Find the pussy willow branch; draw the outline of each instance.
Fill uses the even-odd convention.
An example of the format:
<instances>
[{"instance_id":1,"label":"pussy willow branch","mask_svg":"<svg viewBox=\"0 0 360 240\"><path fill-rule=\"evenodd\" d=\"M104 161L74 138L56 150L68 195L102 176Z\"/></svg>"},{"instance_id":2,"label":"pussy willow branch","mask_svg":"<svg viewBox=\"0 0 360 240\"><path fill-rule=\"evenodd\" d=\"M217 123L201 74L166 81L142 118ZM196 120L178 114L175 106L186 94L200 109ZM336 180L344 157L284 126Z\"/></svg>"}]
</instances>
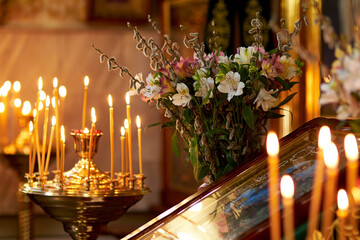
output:
<instances>
[{"instance_id":1,"label":"pussy willow branch","mask_svg":"<svg viewBox=\"0 0 360 240\"><path fill-rule=\"evenodd\" d=\"M133 85L136 90L136 83L140 84L140 88L139 86L138 91L139 93L141 89L145 88L145 83L140 81L133 76L127 68L119 65L116 61L114 57L109 57L99 49L95 47L94 43L92 43L92 47L98 52L101 54L100 57L100 62L103 62L103 58L107 59L108 65L109 66L108 69L109 71L112 70L120 69L120 76L124 78L123 73L124 71L131 79L131 84L130 89Z\"/></svg>"}]
</instances>

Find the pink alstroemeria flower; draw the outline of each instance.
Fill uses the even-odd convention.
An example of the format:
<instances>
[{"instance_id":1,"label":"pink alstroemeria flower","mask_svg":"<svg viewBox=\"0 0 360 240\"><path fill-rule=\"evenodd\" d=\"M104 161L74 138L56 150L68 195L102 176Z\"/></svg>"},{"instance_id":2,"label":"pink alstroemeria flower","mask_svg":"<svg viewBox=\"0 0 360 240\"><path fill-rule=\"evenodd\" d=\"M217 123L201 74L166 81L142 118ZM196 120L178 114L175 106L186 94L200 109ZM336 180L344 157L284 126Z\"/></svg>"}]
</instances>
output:
<instances>
[{"instance_id":1,"label":"pink alstroemeria flower","mask_svg":"<svg viewBox=\"0 0 360 240\"><path fill-rule=\"evenodd\" d=\"M280 61L280 56L276 56L274 53L270 58L265 58L262 60L261 67L262 67L261 74L262 75L270 79L274 80L280 73L284 72L284 66Z\"/></svg>"}]
</instances>

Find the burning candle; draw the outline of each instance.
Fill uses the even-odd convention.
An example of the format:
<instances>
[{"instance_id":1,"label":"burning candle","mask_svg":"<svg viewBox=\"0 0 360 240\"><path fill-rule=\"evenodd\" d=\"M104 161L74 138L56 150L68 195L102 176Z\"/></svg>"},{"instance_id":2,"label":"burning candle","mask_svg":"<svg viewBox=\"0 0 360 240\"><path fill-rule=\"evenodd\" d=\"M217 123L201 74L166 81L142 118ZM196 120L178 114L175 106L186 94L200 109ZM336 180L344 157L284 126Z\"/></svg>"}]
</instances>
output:
<instances>
[{"instance_id":1,"label":"burning candle","mask_svg":"<svg viewBox=\"0 0 360 240\"><path fill-rule=\"evenodd\" d=\"M109 93L108 98L109 108L110 126L110 144L111 162L111 179L113 182L114 178L114 129L113 112L113 103L111 95Z\"/></svg>"},{"instance_id":2,"label":"burning candle","mask_svg":"<svg viewBox=\"0 0 360 240\"><path fill-rule=\"evenodd\" d=\"M96 116L95 110L93 107L91 110L91 117L92 125L90 133L90 138L89 151L88 168L88 181L90 181L90 173L91 163L93 143L93 135L95 130Z\"/></svg>"},{"instance_id":3,"label":"burning candle","mask_svg":"<svg viewBox=\"0 0 360 240\"><path fill-rule=\"evenodd\" d=\"M335 196L335 190L337 186L337 180L338 172L337 168L339 160L338 151L336 145L332 142L331 142L324 146L324 160L326 168L327 177L327 181L325 187L324 203L322 223L322 227L321 229L324 237L327 239L330 233L330 225L333 220L333 208Z\"/></svg>"},{"instance_id":4,"label":"burning candle","mask_svg":"<svg viewBox=\"0 0 360 240\"><path fill-rule=\"evenodd\" d=\"M65 159L65 130L63 125L61 125L61 140L62 144L61 151L61 166L60 177L62 181L63 178L64 169Z\"/></svg>"},{"instance_id":5,"label":"burning candle","mask_svg":"<svg viewBox=\"0 0 360 240\"><path fill-rule=\"evenodd\" d=\"M318 229L318 217L320 209L322 190L323 177L324 173L324 169L323 150L325 145L331 141L331 132L329 126L321 126L318 137L318 146L316 166L315 169L313 183L312 197L311 199L309 211L309 220L307 232L307 239L309 240L313 238L313 234L316 229Z\"/></svg>"},{"instance_id":6,"label":"burning candle","mask_svg":"<svg viewBox=\"0 0 360 240\"><path fill-rule=\"evenodd\" d=\"M32 146L33 130L33 123L31 120L29 123L29 176L31 177L33 175L32 158Z\"/></svg>"},{"instance_id":7,"label":"burning candle","mask_svg":"<svg viewBox=\"0 0 360 240\"><path fill-rule=\"evenodd\" d=\"M294 198L293 200L294 192L294 183L292 179L289 175L284 175L281 179L280 185L282 200L284 208L283 212L284 214L283 223L284 221L284 239L287 240L294 240Z\"/></svg>"},{"instance_id":8,"label":"burning candle","mask_svg":"<svg viewBox=\"0 0 360 240\"><path fill-rule=\"evenodd\" d=\"M269 185L269 207L270 225L271 239L276 240L281 238L280 229L280 217L279 213L280 209L280 203L278 191L277 187L278 183L279 170L278 168L279 160L278 156L279 152L279 144L278 139L276 133L272 131L268 133L266 141L266 147L268 155L268 163Z\"/></svg>"},{"instance_id":9,"label":"burning candle","mask_svg":"<svg viewBox=\"0 0 360 240\"><path fill-rule=\"evenodd\" d=\"M22 110L21 112L23 116L28 116L31 112L31 103L29 101L25 101L23 104Z\"/></svg>"},{"instance_id":10,"label":"burning candle","mask_svg":"<svg viewBox=\"0 0 360 240\"><path fill-rule=\"evenodd\" d=\"M126 169L128 173L128 171L130 172L130 176L132 179L132 161L130 161L129 143L129 141L128 141L127 141L127 146L128 146L126 154L126 165L127 163ZM128 119L125 119L124 121L124 125L126 132L126 139L128 140L129 137L129 124Z\"/></svg>"},{"instance_id":11,"label":"burning candle","mask_svg":"<svg viewBox=\"0 0 360 240\"><path fill-rule=\"evenodd\" d=\"M348 197L346 192L344 189L340 189L338 192L337 197L337 201L338 209L336 212L336 214L340 224L340 231L338 231L338 238L336 239L344 240L346 239L345 234L345 230L346 222L348 214L348 210L349 204Z\"/></svg>"},{"instance_id":12,"label":"burning candle","mask_svg":"<svg viewBox=\"0 0 360 240\"><path fill-rule=\"evenodd\" d=\"M33 164L35 164L37 149L38 145L37 147L35 136L35 127L34 129L34 134L33 139L34 137L33 142L34 140L33 149L33 153L32 158ZM35 122L36 117L37 113L36 109L33 109L33 121ZM38 170L40 173L40 161L38 157L38 166L39 170Z\"/></svg>"},{"instance_id":13,"label":"burning candle","mask_svg":"<svg viewBox=\"0 0 360 240\"><path fill-rule=\"evenodd\" d=\"M47 172L50 159L51 154L51 150L53 141L55 128L56 122L56 117L54 116L52 116L52 123L50 137L49 141L50 141L48 146L47 153L46 161L45 172Z\"/></svg>"},{"instance_id":14,"label":"burning candle","mask_svg":"<svg viewBox=\"0 0 360 240\"><path fill-rule=\"evenodd\" d=\"M39 109L40 101L40 95L42 90L43 84L42 77L39 77L38 84L38 90L36 106L37 110L36 111L34 123L34 130L36 145L36 149L38 161L39 167L40 176L42 177L43 171L41 163L40 150L39 136L38 123L39 119L39 115L40 107Z\"/></svg>"},{"instance_id":15,"label":"burning candle","mask_svg":"<svg viewBox=\"0 0 360 240\"><path fill-rule=\"evenodd\" d=\"M131 133L131 122L130 105L130 96L128 92L127 92L125 97L126 103L127 116L128 124L128 137L127 135L128 143L128 149L129 159L130 177L132 180L133 176L132 159L132 150Z\"/></svg>"},{"instance_id":16,"label":"burning candle","mask_svg":"<svg viewBox=\"0 0 360 240\"><path fill-rule=\"evenodd\" d=\"M48 117L49 114L50 98L47 94L46 101L45 114L44 118L43 133L42 153L42 168L45 169L45 159L46 151L47 135Z\"/></svg>"},{"instance_id":17,"label":"burning candle","mask_svg":"<svg viewBox=\"0 0 360 240\"><path fill-rule=\"evenodd\" d=\"M125 128L122 126L120 130L121 134L121 138L120 136L121 142L121 166L122 172L124 175L125 169L124 157L125 153L124 150L125 150L124 146L125 136Z\"/></svg>"},{"instance_id":18,"label":"burning candle","mask_svg":"<svg viewBox=\"0 0 360 240\"><path fill-rule=\"evenodd\" d=\"M83 104L82 121L82 129L84 129L85 128L86 118L85 119L86 113L86 109L87 95L89 82L89 78L90 77L86 76L84 78L84 95Z\"/></svg>"},{"instance_id":19,"label":"burning candle","mask_svg":"<svg viewBox=\"0 0 360 240\"><path fill-rule=\"evenodd\" d=\"M60 170L60 129L59 118L58 99L58 79L55 77L53 80L53 87L54 103L53 107L55 107L55 112L56 124L55 128L56 140L56 154L57 170Z\"/></svg>"},{"instance_id":20,"label":"burning candle","mask_svg":"<svg viewBox=\"0 0 360 240\"><path fill-rule=\"evenodd\" d=\"M63 122L64 116L65 99L67 94L67 91L65 86L60 86L58 92L59 90L60 102L60 114L59 112L61 122Z\"/></svg>"},{"instance_id":21,"label":"burning candle","mask_svg":"<svg viewBox=\"0 0 360 240\"><path fill-rule=\"evenodd\" d=\"M21 89L21 85L20 81L15 81L13 84L13 89L16 94L18 94L19 93Z\"/></svg>"},{"instance_id":22,"label":"burning candle","mask_svg":"<svg viewBox=\"0 0 360 240\"><path fill-rule=\"evenodd\" d=\"M138 142L139 158L139 167L140 175L144 174L143 173L142 168L142 149L141 132L141 121L139 115L137 115L136 120L136 122L138 130Z\"/></svg>"}]
</instances>

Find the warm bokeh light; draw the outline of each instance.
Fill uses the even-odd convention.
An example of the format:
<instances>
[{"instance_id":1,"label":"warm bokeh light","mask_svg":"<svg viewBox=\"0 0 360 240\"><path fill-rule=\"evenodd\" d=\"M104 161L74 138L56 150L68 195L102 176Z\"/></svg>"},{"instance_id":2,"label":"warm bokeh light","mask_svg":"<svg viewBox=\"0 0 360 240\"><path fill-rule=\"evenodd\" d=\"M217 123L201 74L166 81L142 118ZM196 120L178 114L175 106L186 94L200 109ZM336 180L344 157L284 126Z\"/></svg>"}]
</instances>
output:
<instances>
[{"instance_id":1,"label":"warm bokeh light","mask_svg":"<svg viewBox=\"0 0 360 240\"><path fill-rule=\"evenodd\" d=\"M197 225L197 227L200 231L205 232L207 232L205 228L200 225Z\"/></svg>"},{"instance_id":2,"label":"warm bokeh light","mask_svg":"<svg viewBox=\"0 0 360 240\"><path fill-rule=\"evenodd\" d=\"M58 81L57 77L54 77L53 80L53 88L57 88L58 86Z\"/></svg>"},{"instance_id":3,"label":"warm bokeh light","mask_svg":"<svg viewBox=\"0 0 360 240\"><path fill-rule=\"evenodd\" d=\"M273 156L274 156L278 155L279 151L279 143L278 138L275 132L271 131L270 131L267 136L266 143L266 147L268 155Z\"/></svg>"},{"instance_id":4,"label":"warm bokeh light","mask_svg":"<svg viewBox=\"0 0 360 240\"><path fill-rule=\"evenodd\" d=\"M41 90L40 91L40 98L39 96L40 101L44 101L46 99L46 95L45 91Z\"/></svg>"},{"instance_id":5,"label":"warm bokeh light","mask_svg":"<svg viewBox=\"0 0 360 240\"><path fill-rule=\"evenodd\" d=\"M46 97L46 107L49 108L50 104L50 97L48 94Z\"/></svg>"},{"instance_id":6,"label":"warm bokeh light","mask_svg":"<svg viewBox=\"0 0 360 240\"><path fill-rule=\"evenodd\" d=\"M56 124L56 117L54 116L52 116L52 126L55 126Z\"/></svg>"},{"instance_id":7,"label":"warm bokeh light","mask_svg":"<svg viewBox=\"0 0 360 240\"><path fill-rule=\"evenodd\" d=\"M7 93L8 92L11 90L11 83L8 79L7 82L6 80L4 84L3 87L4 85L4 89Z\"/></svg>"},{"instance_id":8,"label":"warm bokeh light","mask_svg":"<svg viewBox=\"0 0 360 240\"><path fill-rule=\"evenodd\" d=\"M357 161L359 156L358 147L357 141L355 135L351 133L350 133L346 135L344 140L345 152L347 160L352 162Z\"/></svg>"},{"instance_id":9,"label":"warm bokeh light","mask_svg":"<svg viewBox=\"0 0 360 240\"><path fill-rule=\"evenodd\" d=\"M1 96L6 97L7 97L8 93L8 92L5 86L2 86L0 90L1 92Z\"/></svg>"},{"instance_id":10,"label":"warm bokeh light","mask_svg":"<svg viewBox=\"0 0 360 240\"><path fill-rule=\"evenodd\" d=\"M16 98L15 100L14 98L14 105L16 108L20 108L21 107L21 103L22 103L20 98Z\"/></svg>"},{"instance_id":11,"label":"warm bokeh light","mask_svg":"<svg viewBox=\"0 0 360 240\"><path fill-rule=\"evenodd\" d=\"M31 110L31 105L30 101L25 101L23 104L22 111L22 115L23 115L25 116L30 114Z\"/></svg>"},{"instance_id":12,"label":"warm bokeh light","mask_svg":"<svg viewBox=\"0 0 360 240\"><path fill-rule=\"evenodd\" d=\"M121 136L125 136L125 128L122 126L120 129Z\"/></svg>"},{"instance_id":13,"label":"warm bokeh light","mask_svg":"<svg viewBox=\"0 0 360 240\"><path fill-rule=\"evenodd\" d=\"M63 86L63 85L59 87L59 93L60 97L65 98L67 94L67 90L65 86Z\"/></svg>"},{"instance_id":14,"label":"warm bokeh light","mask_svg":"<svg viewBox=\"0 0 360 240\"><path fill-rule=\"evenodd\" d=\"M31 134L33 131L33 123L31 120L29 123L29 130Z\"/></svg>"},{"instance_id":15,"label":"warm bokeh light","mask_svg":"<svg viewBox=\"0 0 360 240\"><path fill-rule=\"evenodd\" d=\"M43 102L39 102L39 105L38 110L41 111L42 111L44 107Z\"/></svg>"},{"instance_id":16,"label":"warm bokeh light","mask_svg":"<svg viewBox=\"0 0 360 240\"><path fill-rule=\"evenodd\" d=\"M20 81L15 81L13 84L13 88L14 92L18 93L18 91L19 93L21 89L21 85Z\"/></svg>"},{"instance_id":17,"label":"warm bokeh light","mask_svg":"<svg viewBox=\"0 0 360 240\"><path fill-rule=\"evenodd\" d=\"M336 169L338 165L339 159L338 151L336 146L332 141L324 146L324 161L327 168L332 169Z\"/></svg>"},{"instance_id":18,"label":"warm bokeh light","mask_svg":"<svg viewBox=\"0 0 360 240\"><path fill-rule=\"evenodd\" d=\"M84 86L87 87L88 87L89 83L89 78L90 77L86 76L84 78Z\"/></svg>"},{"instance_id":19,"label":"warm bokeh light","mask_svg":"<svg viewBox=\"0 0 360 240\"><path fill-rule=\"evenodd\" d=\"M125 119L124 122L124 126L127 131L129 127L129 124L128 119Z\"/></svg>"},{"instance_id":20,"label":"warm bokeh light","mask_svg":"<svg viewBox=\"0 0 360 240\"><path fill-rule=\"evenodd\" d=\"M326 126L322 126L320 129L318 137L318 144L319 148L323 149L325 145L329 143L331 140L331 132L329 127L325 125Z\"/></svg>"},{"instance_id":21,"label":"warm bokeh light","mask_svg":"<svg viewBox=\"0 0 360 240\"><path fill-rule=\"evenodd\" d=\"M52 97L51 101L53 109L54 108L56 107L55 104L55 97Z\"/></svg>"},{"instance_id":22,"label":"warm bokeh light","mask_svg":"<svg viewBox=\"0 0 360 240\"><path fill-rule=\"evenodd\" d=\"M33 118L35 118L37 114L37 110L35 109L33 109Z\"/></svg>"},{"instance_id":23,"label":"warm bokeh light","mask_svg":"<svg viewBox=\"0 0 360 240\"><path fill-rule=\"evenodd\" d=\"M292 198L294 195L294 183L292 177L288 175L285 175L281 178L280 187L281 196L285 198Z\"/></svg>"},{"instance_id":24,"label":"warm bokeh light","mask_svg":"<svg viewBox=\"0 0 360 240\"><path fill-rule=\"evenodd\" d=\"M85 127L83 131L84 134L88 134L89 133L89 129Z\"/></svg>"},{"instance_id":25,"label":"warm bokeh light","mask_svg":"<svg viewBox=\"0 0 360 240\"><path fill-rule=\"evenodd\" d=\"M193 212L197 212L201 211L202 207L202 202L200 202L196 204L190 208L189 207L189 211Z\"/></svg>"},{"instance_id":26,"label":"warm bokeh light","mask_svg":"<svg viewBox=\"0 0 360 240\"><path fill-rule=\"evenodd\" d=\"M39 91L42 90L43 86L43 80L41 76L40 75L38 82L38 89Z\"/></svg>"},{"instance_id":27,"label":"warm bokeh light","mask_svg":"<svg viewBox=\"0 0 360 240\"><path fill-rule=\"evenodd\" d=\"M5 104L2 102L0 102L0 113L3 113L5 110Z\"/></svg>"},{"instance_id":28,"label":"warm bokeh light","mask_svg":"<svg viewBox=\"0 0 360 240\"><path fill-rule=\"evenodd\" d=\"M338 192L337 197L337 201L338 209L341 210L345 211L348 210L349 204L349 202L347 194L345 190L344 189L340 189Z\"/></svg>"},{"instance_id":29,"label":"warm bokeh light","mask_svg":"<svg viewBox=\"0 0 360 240\"><path fill-rule=\"evenodd\" d=\"M93 124L95 124L97 119L96 116L95 109L93 106L91 109L91 120Z\"/></svg>"},{"instance_id":30,"label":"warm bokeh light","mask_svg":"<svg viewBox=\"0 0 360 240\"><path fill-rule=\"evenodd\" d=\"M125 96L125 100L127 105L131 104L130 103L130 96L128 91Z\"/></svg>"},{"instance_id":31,"label":"warm bokeh light","mask_svg":"<svg viewBox=\"0 0 360 240\"><path fill-rule=\"evenodd\" d=\"M136 118L136 122L137 128L141 128L141 121L139 115L137 115Z\"/></svg>"},{"instance_id":32,"label":"warm bokeh light","mask_svg":"<svg viewBox=\"0 0 360 240\"><path fill-rule=\"evenodd\" d=\"M353 197L356 204L359 204L360 202L360 189L358 187L354 187L351 191Z\"/></svg>"},{"instance_id":33,"label":"warm bokeh light","mask_svg":"<svg viewBox=\"0 0 360 240\"><path fill-rule=\"evenodd\" d=\"M113 102L111 94L110 95L109 93L108 98L109 107L113 107Z\"/></svg>"},{"instance_id":34,"label":"warm bokeh light","mask_svg":"<svg viewBox=\"0 0 360 240\"><path fill-rule=\"evenodd\" d=\"M161 228L160 227L157 231L162 234L165 234L165 231Z\"/></svg>"}]
</instances>

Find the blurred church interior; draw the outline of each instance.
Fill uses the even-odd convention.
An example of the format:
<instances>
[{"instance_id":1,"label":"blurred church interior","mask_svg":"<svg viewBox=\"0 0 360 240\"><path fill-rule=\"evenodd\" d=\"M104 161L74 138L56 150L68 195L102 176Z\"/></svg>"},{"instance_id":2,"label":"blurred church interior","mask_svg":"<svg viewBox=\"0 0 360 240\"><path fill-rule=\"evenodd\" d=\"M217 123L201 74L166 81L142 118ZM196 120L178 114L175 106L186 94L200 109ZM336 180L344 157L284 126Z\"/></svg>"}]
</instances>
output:
<instances>
[{"instance_id":1,"label":"blurred church interior","mask_svg":"<svg viewBox=\"0 0 360 240\"><path fill-rule=\"evenodd\" d=\"M110 56L114 56L118 62L135 73L142 72L145 76L150 72L149 61L135 48L136 43L133 39L133 33L125 24L130 22L146 36L153 36L155 40L161 41L161 36L156 34L147 20L148 14L158 23L160 29L181 44L183 39L178 25L182 24L191 32L199 32L201 36L205 36L211 20L216 17L222 20L226 19L229 27L227 51L232 52L239 46L248 44L248 36L246 32L246 24L259 10L267 22L285 17L291 22L299 16L300 8L296 7L311 2L303 0L148 0L0 0L0 86L7 80L13 83L18 80L21 84L21 89L18 95L22 101L36 102L37 80L41 75L44 82L44 91L52 91L52 78L57 77L60 85L66 86L67 94L63 102L62 120L66 129L79 129L81 125L81 113L83 101L83 78L88 75L90 80L88 91L87 106L97 108L97 128L103 130L104 134L99 144L98 152L94 159L97 166L102 169L109 169L109 152L107 95L112 94L114 101L114 116L115 126L119 126L126 116L124 97L129 87L129 79L120 77L118 71L108 71L106 64L99 62L99 54L92 48L92 44ZM108 224L102 231L99 240L119 239L195 192L201 183L194 181L191 165L182 157L177 157L172 153L170 141L171 131L156 126L143 130L143 167L146 178L145 182L152 191L119 219ZM284 136L307 121L324 114L328 115L331 110L321 109L318 104L320 88L320 69L314 64L307 65L296 89L299 93L288 108L293 112L293 120L288 116L279 122L272 122L271 127L278 130ZM1 153L0 166L0 239L19 239L19 214L27 203L18 192L19 186L25 180L14 166ZM71 238L64 231L61 223L52 219L36 205L32 204L32 239L62 240ZM2 116L0 124L7 125L1 129L2 148L12 143L19 133L14 103L15 94L9 91L6 119ZM131 101L133 115L141 115L143 127L163 121L163 117L157 110L148 106L139 98L133 97ZM319 30L315 25L306 29L306 34L301 40L306 47L325 59L333 58L322 45ZM326 2L326 12L338 21L334 22L339 31L347 32L340 26L346 26L346 8L342 7L342 0ZM72 140L69 135L66 145L66 156L65 169L70 169L78 159L73 149ZM276 39L268 26L265 34L268 46L273 46ZM115 172L120 169L120 147L115 147ZM217 2L223 2L225 15L216 16ZM115 146L120 146L120 129L115 127ZM56 162L52 161L49 168L53 168ZM138 154L135 150L133 158L138 158ZM90 125L89 118L86 125Z\"/></svg>"}]
</instances>

